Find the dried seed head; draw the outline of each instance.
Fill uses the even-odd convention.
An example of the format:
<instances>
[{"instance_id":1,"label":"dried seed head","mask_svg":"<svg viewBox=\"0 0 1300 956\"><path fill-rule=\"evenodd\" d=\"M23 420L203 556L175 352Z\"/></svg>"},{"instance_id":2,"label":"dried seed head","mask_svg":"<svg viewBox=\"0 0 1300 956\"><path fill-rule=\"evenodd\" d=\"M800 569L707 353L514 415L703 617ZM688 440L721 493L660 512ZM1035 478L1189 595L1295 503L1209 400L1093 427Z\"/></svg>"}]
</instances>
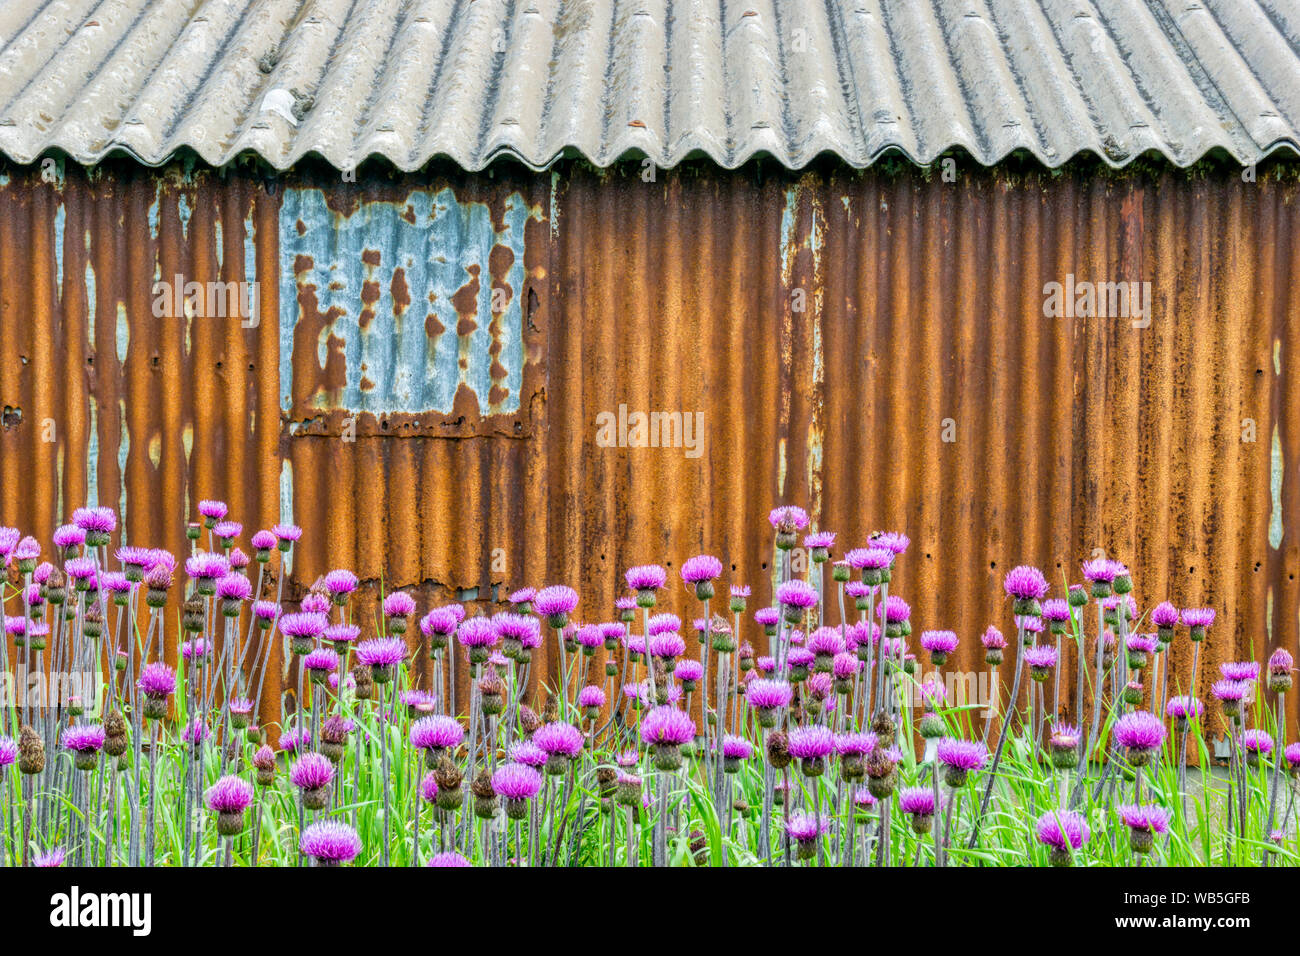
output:
<instances>
[{"instance_id":1,"label":"dried seed head","mask_svg":"<svg viewBox=\"0 0 1300 956\"><path fill-rule=\"evenodd\" d=\"M436 782L440 791L449 790L455 791L460 789L463 779L463 773L449 757L444 754L434 772Z\"/></svg>"},{"instance_id":2,"label":"dried seed head","mask_svg":"<svg viewBox=\"0 0 1300 956\"><path fill-rule=\"evenodd\" d=\"M775 770L782 770L789 766L792 759L788 749L788 739L784 731L775 731L769 735L767 742L767 749L768 761Z\"/></svg>"},{"instance_id":3,"label":"dried seed head","mask_svg":"<svg viewBox=\"0 0 1300 956\"><path fill-rule=\"evenodd\" d=\"M18 764L22 773L29 775L40 773L44 769L45 763L45 752L44 745L38 733L29 725L24 725L20 730Z\"/></svg>"}]
</instances>

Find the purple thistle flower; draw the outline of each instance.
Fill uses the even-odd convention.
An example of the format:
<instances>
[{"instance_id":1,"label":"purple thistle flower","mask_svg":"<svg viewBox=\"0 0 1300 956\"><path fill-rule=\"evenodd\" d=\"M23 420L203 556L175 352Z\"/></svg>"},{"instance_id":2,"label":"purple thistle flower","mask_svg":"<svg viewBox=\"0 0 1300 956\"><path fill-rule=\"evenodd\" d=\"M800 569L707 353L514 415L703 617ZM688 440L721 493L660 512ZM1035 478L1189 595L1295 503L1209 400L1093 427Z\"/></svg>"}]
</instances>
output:
<instances>
[{"instance_id":1,"label":"purple thistle flower","mask_svg":"<svg viewBox=\"0 0 1300 956\"><path fill-rule=\"evenodd\" d=\"M253 789L252 784L238 776L226 775L217 780L204 794L205 803L209 810L223 814L239 814L246 810L253 800Z\"/></svg>"},{"instance_id":2,"label":"purple thistle flower","mask_svg":"<svg viewBox=\"0 0 1300 956\"><path fill-rule=\"evenodd\" d=\"M459 625L460 619L451 607L438 607L430 610L420 621L420 629L427 638L435 635L448 636L454 633ZM536 627L535 619L522 615L514 615L521 621L533 621Z\"/></svg>"},{"instance_id":3,"label":"purple thistle flower","mask_svg":"<svg viewBox=\"0 0 1300 956\"><path fill-rule=\"evenodd\" d=\"M298 602L298 609L304 614L329 614L330 604L329 598L320 593L313 591L303 595L303 600Z\"/></svg>"},{"instance_id":4,"label":"purple thistle flower","mask_svg":"<svg viewBox=\"0 0 1300 956\"><path fill-rule=\"evenodd\" d=\"M65 749L81 753L96 753L103 747L106 737L105 729L99 724L79 724L65 727L62 732L61 737L62 744Z\"/></svg>"},{"instance_id":5,"label":"purple thistle flower","mask_svg":"<svg viewBox=\"0 0 1300 956\"><path fill-rule=\"evenodd\" d=\"M1181 615L1182 623L1190 628L1206 628L1211 627L1215 619L1215 610L1211 608L1190 608L1182 610Z\"/></svg>"},{"instance_id":6,"label":"purple thistle flower","mask_svg":"<svg viewBox=\"0 0 1300 956\"><path fill-rule=\"evenodd\" d=\"M358 578L352 571L344 569L336 569L328 572L324 577L322 582L324 587L336 601L336 602L355 591L358 585Z\"/></svg>"},{"instance_id":7,"label":"purple thistle flower","mask_svg":"<svg viewBox=\"0 0 1300 956\"><path fill-rule=\"evenodd\" d=\"M53 540L57 548L66 550L78 547L85 543L86 536L84 530L74 525L64 525L55 530ZM18 538L14 537L14 545L10 546L9 551L16 545ZM12 528L16 537L18 532Z\"/></svg>"},{"instance_id":8,"label":"purple thistle flower","mask_svg":"<svg viewBox=\"0 0 1300 956\"><path fill-rule=\"evenodd\" d=\"M787 833L797 844L797 854L800 859L809 859L816 855L816 847L821 837L829 828L829 821L822 817L798 809L787 816L785 825Z\"/></svg>"},{"instance_id":9,"label":"purple thistle flower","mask_svg":"<svg viewBox=\"0 0 1300 956\"><path fill-rule=\"evenodd\" d=\"M360 635L360 629L357 625L345 624L335 624L326 628L322 635L325 641L335 644L353 644Z\"/></svg>"},{"instance_id":10,"label":"purple thistle flower","mask_svg":"<svg viewBox=\"0 0 1300 956\"><path fill-rule=\"evenodd\" d=\"M534 601L534 610L543 617L554 617L571 613L578 605L578 595L576 591L569 587L562 585L555 585L544 588L538 592Z\"/></svg>"},{"instance_id":11,"label":"purple thistle flower","mask_svg":"<svg viewBox=\"0 0 1300 956\"><path fill-rule=\"evenodd\" d=\"M356 657L360 663L374 667L392 667L404 661L407 655L407 647L403 640L396 638L374 638L359 643L356 647Z\"/></svg>"},{"instance_id":12,"label":"purple thistle flower","mask_svg":"<svg viewBox=\"0 0 1300 956\"><path fill-rule=\"evenodd\" d=\"M544 766L547 761L547 752L531 741L520 741L511 746L509 753L510 760L536 769Z\"/></svg>"},{"instance_id":13,"label":"purple thistle flower","mask_svg":"<svg viewBox=\"0 0 1300 956\"><path fill-rule=\"evenodd\" d=\"M592 651L602 646L604 642L604 635L601 625L591 624L580 627L575 636L576 642L584 649Z\"/></svg>"},{"instance_id":14,"label":"purple thistle flower","mask_svg":"<svg viewBox=\"0 0 1300 956\"><path fill-rule=\"evenodd\" d=\"M886 600L877 606L876 613L884 619L887 624L900 624L910 618L910 607L900 596L891 594Z\"/></svg>"},{"instance_id":15,"label":"purple thistle flower","mask_svg":"<svg viewBox=\"0 0 1300 956\"><path fill-rule=\"evenodd\" d=\"M301 528L292 524L275 524L271 529L281 543L282 548L285 544L291 544L298 541L301 537L303 532Z\"/></svg>"},{"instance_id":16,"label":"purple thistle flower","mask_svg":"<svg viewBox=\"0 0 1300 956\"><path fill-rule=\"evenodd\" d=\"M289 778L292 785L301 790L320 790L330 785L333 781L335 771L332 762L322 754L309 752L301 755L290 770Z\"/></svg>"},{"instance_id":17,"label":"purple thistle flower","mask_svg":"<svg viewBox=\"0 0 1300 956\"><path fill-rule=\"evenodd\" d=\"M215 580L224 576L230 572L229 560L223 555L200 551L186 560L185 565L186 574L190 577L196 579L208 579Z\"/></svg>"},{"instance_id":18,"label":"purple thistle flower","mask_svg":"<svg viewBox=\"0 0 1300 956\"><path fill-rule=\"evenodd\" d=\"M508 595L507 602L516 607L523 605L531 605L536 596L537 590L531 587L525 587L516 590Z\"/></svg>"},{"instance_id":19,"label":"purple thistle flower","mask_svg":"<svg viewBox=\"0 0 1300 956\"><path fill-rule=\"evenodd\" d=\"M175 672L169 667L163 663L155 662L144 665L138 678L137 685L140 691L147 696L157 699L164 699L175 691L177 681Z\"/></svg>"},{"instance_id":20,"label":"purple thistle flower","mask_svg":"<svg viewBox=\"0 0 1300 956\"><path fill-rule=\"evenodd\" d=\"M299 848L303 855L313 858L321 866L335 866L351 862L360 853L362 845L359 837L354 829L348 825L337 821L329 820L308 825L302 832Z\"/></svg>"},{"instance_id":21,"label":"purple thistle flower","mask_svg":"<svg viewBox=\"0 0 1300 956\"><path fill-rule=\"evenodd\" d=\"M658 613L649 618L647 631L650 636L679 631L681 627L681 621L678 616L670 613Z\"/></svg>"},{"instance_id":22,"label":"purple thistle flower","mask_svg":"<svg viewBox=\"0 0 1300 956\"><path fill-rule=\"evenodd\" d=\"M39 868L58 868L62 866L66 859L66 851L61 848L56 848L44 853L37 853L33 858L33 866Z\"/></svg>"},{"instance_id":23,"label":"purple thistle flower","mask_svg":"<svg viewBox=\"0 0 1300 956\"><path fill-rule=\"evenodd\" d=\"M685 658L677 662L673 672L674 677L679 681L686 682L699 682L703 677L703 668L699 661L691 658Z\"/></svg>"},{"instance_id":24,"label":"purple thistle flower","mask_svg":"<svg viewBox=\"0 0 1300 956\"><path fill-rule=\"evenodd\" d=\"M1162 834L1168 831L1172 815L1168 809L1155 805L1124 804L1117 807L1117 811L1124 824L1133 830L1138 830L1156 834Z\"/></svg>"},{"instance_id":25,"label":"purple thistle flower","mask_svg":"<svg viewBox=\"0 0 1300 956\"><path fill-rule=\"evenodd\" d=\"M878 739L874 733L863 733L847 732L834 736L834 751L841 756L848 756L865 757L875 749Z\"/></svg>"},{"instance_id":26,"label":"purple thistle flower","mask_svg":"<svg viewBox=\"0 0 1300 956\"><path fill-rule=\"evenodd\" d=\"M1165 601L1157 605L1151 612L1151 619L1154 625L1160 628L1172 628L1177 625L1179 618L1178 610L1172 603Z\"/></svg>"},{"instance_id":27,"label":"purple thistle flower","mask_svg":"<svg viewBox=\"0 0 1300 956\"><path fill-rule=\"evenodd\" d=\"M558 722L551 722L540 727L533 735L533 742L550 757L558 756L571 759L577 757L581 752L583 744L583 734L576 728L569 724Z\"/></svg>"},{"instance_id":28,"label":"purple thistle flower","mask_svg":"<svg viewBox=\"0 0 1300 956\"><path fill-rule=\"evenodd\" d=\"M815 655L811 650L804 646L797 645L790 648L787 654L787 663L793 668L798 668L811 667L815 661Z\"/></svg>"},{"instance_id":29,"label":"purple thistle flower","mask_svg":"<svg viewBox=\"0 0 1300 956\"><path fill-rule=\"evenodd\" d=\"M109 534L116 529L116 514L112 509L104 507L95 507L93 508L80 508L75 510L72 519L73 524L87 533Z\"/></svg>"},{"instance_id":30,"label":"purple thistle flower","mask_svg":"<svg viewBox=\"0 0 1300 956\"><path fill-rule=\"evenodd\" d=\"M850 567L857 570L882 570L890 566L894 559L894 553L888 548L881 546L852 549L845 554L844 558Z\"/></svg>"},{"instance_id":31,"label":"purple thistle flower","mask_svg":"<svg viewBox=\"0 0 1300 956\"><path fill-rule=\"evenodd\" d=\"M774 627L778 624L780 617L780 613L778 609L774 607L765 607L755 610L754 615L755 622L761 626L765 627Z\"/></svg>"},{"instance_id":32,"label":"purple thistle flower","mask_svg":"<svg viewBox=\"0 0 1300 956\"><path fill-rule=\"evenodd\" d=\"M647 745L668 746L680 746L693 740L696 732L695 722L689 715L673 706L664 705L653 708L642 717L640 729L641 738Z\"/></svg>"},{"instance_id":33,"label":"purple thistle flower","mask_svg":"<svg viewBox=\"0 0 1300 956\"><path fill-rule=\"evenodd\" d=\"M735 761L750 759L754 753L754 747L746 738L727 734L723 738L722 747L724 759Z\"/></svg>"},{"instance_id":34,"label":"purple thistle flower","mask_svg":"<svg viewBox=\"0 0 1300 956\"><path fill-rule=\"evenodd\" d=\"M229 541L238 537L242 532L242 523L231 521L219 521L212 526L212 532L215 537L223 541Z\"/></svg>"},{"instance_id":35,"label":"purple thistle flower","mask_svg":"<svg viewBox=\"0 0 1300 956\"><path fill-rule=\"evenodd\" d=\"M1045 596L1049 588L1047 581L1040 570L1031 566L1023 565L1014 568L1008 572L1004 580L1004 589L1009 596L1020 601L1035 601Z\"/></svg>"},{"instance_id":36,"label":"purple thistle flower","mask_svg":"<svg viewBox=\"0 0 1300 956\"><path fill-rule=\"evenodd\" d=\"M1294 668L1294 658L1289 652L1282 648L1278 648L1270 655L1267 665L1268 672L1272 675L1280 675L1289 674Z\"/></svg>"},{"instance_id":37,"label":"purple thistle flower","mask_svg":"<svg viewBox=\"0 0 1300 956\"><path fill-rule=\"evenodd\" d=\"M697 584L704 581L710 581L721 575L723 569L721 561L712 555L702 554L687 559L681 566L680 573L684 582L688 584Z\"/></svg>"},{"instance_id":38,"label":"purple thistle flower","mask_svg":"<svg viewBox=\"0 0 1300 956\"><path fill-rule=\"evenodd\" d=\"M829 531L819 531L810 533L805 536L803 544L804 548L809 550L824 551L829 551L834 545L837 533Z\"/></svg>"},{"instance_id":39,"label":"purple thistle flower","mask_svg":"<svg viewBox=\"0 0 1300 956\"><path fill-rule=\"evenodd\" d=\"M685 642L678 634L669 632L655 635L650 638L648 648L650 654L655 657L671 660L681 656L685 651L686 647Z\"/></svg>"},{"instance_id":40,"label":"purple thistle flower","mask_svg":"<svg viewBox=\"0 0 1300 956\"><path fill-rule=\"evenodd\" d=\"M0 564L7 564L20 542L21 536L19 529L10 527L0 527Z\"/></svg>"},{"instance_id":41,"label":"purple thistle flower","mask_svg":"<svg viewBox=\"0 0 1300 956\"><path fill-rule=\"evenodd\" d=\"M461 724L453 717L442 715L423 717L412 724L409 733L409 738L412 745L421 749L445 750L458 747L464 738L465 731Z\"/></svg>"},{"instance_id":42,"label":"purple thistle flower","mask_svg":"<svg viewBox=\"0 0 1300 956\"><path fill-rule=\"evenodd\" d=\"M12 738L6 737L0 737L0 770L9 767L16 761L18 753L18 747L16 743Z\"/></svg>"},{"instance_id":43,"label":"purple thistle flower","mask_svg":"<svg viewBox=\"0 0 1300 956\"><path fill-rule=\"evenodd\" d=\"M1069 604L1065 599L1055 598L1042 602L1042 616L1047 622L1060 624L1068 622L1070 618Z\"/></svg>"},{"instance_id":44,"label":"purple thistle flower","mask_svg":"<svg viewBox=\"0 0 1300 956\"><path fill-rule=\"evenodd\" d=\"M255 550L265 552L275 549L277 545L277 538L273 532L266 530L259 530L253 534L250 541L251 545Z\"/></svg>"},{"instance_id":45,"label":"purple thistle flower","mask_svg":"<svg viewBox=\"0 0 1300 956\"><path fill-rule=\"evenodd\" d=\"M807 609L814 607L817 603L817 592L810 584L800 579L794 579L782 583L777 590L777 600L783 606L788 608Z\"/></svg>"},{"instance_id":46,"label":"purple thistle flower","mask_svg":"<svg viewBox=\"0 0 1300 956\"><path fill-rule=\"evenodd\" d=\"M932 817L936 810L935 797L932 789L928 787L911 787L902 790L899 795L899 806L901 811L911 816Z\"/></svg>"},{"instance_id":47,"label":"purple thistle flower","mask_svg":"<svg viewBox=\"0 0 1300 956\"><path fill-rule=\"evenodd\" d=\"M816 656L831 658L845 650L845 643L838 630L831 627L820 627L811 634L805 646Z\"/></svg>"},{"instance_id":48,"label":"purple thistle flower","mask_svg":"<svg viewBox=\"0 0 1300 956\"><path fill-rule=\"evenodd\" d=\"M1049 744L1052 748L1060 750L1071 750L1076 749L1081 740L1081 735L1077 726L1063 723L1057 723L1052 726Z\"/></svg>"},{"instance_id":49,"label":"purple thistle flower","mask_svg":"<svg viewBox=\"0 0 1300 956\"><path fill-rule=\"evenodd\" d=\"M664 567L656 564L637 565L628 569L625 574L625 580L629 589L635 591L650 591L664 587L667 579L667 573ZM543 613L539 608L539 613Z\"/></svg>"},{"instance_id":50,"label":"purple thistle flower","mask_svg":"<svg viewBox=\"0 0 1300 956\"><path fill-rule=\"evenodd\" d=\"M884 548L890 551L893 555L898 556L906 552L911 543L908 536L899 532L881 532L873 535L872 540L874 546Z\"/></svg>"},{"instance_id":51,"label":"purple thistle flower","mask_svg":"<svg viewBox=\"0 0 1300 956\"><path fill-rule=\"evenodd\" d=\"M129 592L131 588L131 584L124 573L120 572L105 572L101 577L100 583L103 589L114 594L125 593Z\"/></svg>"},{"instance_id":52,"label":"purple thistle flower","mask_svg":"<svg viewBox=\"0 0 1300 956\"><path fill-rule=\"evenodd\" d=\"M1268 757L1273 753L1274 747L1273 738L1265 730L1252 728L1244 731L1241 737L1241 745L1249 757L1257 758L1261 756Z\"/></svg>"},{"instance_id":53,"label":"purple thistle flower","mask_svg":"<svg viewBox=\"0 0 1300 956\"><path fill-rule=\"evenodd\" d=\"M1027 646L1023 651L1023 657L1026 665L1034 669L1046 670L1056 666L1058 659L1057 651L1051 644Z\"/></svg>"},{"instance_id":54,"label":"purple thistle flower","mask_svg":"<svg viewBox=\"0 0 1300 956\"><path fill-rule=\"evenodd\" d=\"M1288 764L1289 769L1293 771L1300 767L1300 743L1294 743L1287 746L1284 751L1284 756Z\"/></svg>"},{"instance_id":55,"label":"purple thistle flower","mask_svg":"<svg viewBox=\"0 0 1300 956\"><path fill-rule=\"evenodd\" d=\"M90 581L96 577L96 563L92 558L86 557L68 559L64 565L64 570L68 577L75 582Z\"/></svg>"},{"instance_id":56,"label":"purple thistle flower","mask_svg":"<svg viewBox=\"0 0 1300 956\"><path fill-rule=\"evenodd\" d=\"M847 626L845 630L845 636L848 649L855 650L859 647L874 646L878 644L881 634L879 625L870 621L857 621Z\"/></svg>"},{"instance_id":57,"label":"purple thistle flower","mask_svg":"<svg viewBox=\"0 0 1300 956\"><path fill-rule=\"evenodd\" d=\"M807 527L809 519L805 510L797 506L789 505L775 507L769 514L769 521L772 527L777 530L802 531Z\"/></svg>"},{"instance_id":58,"label":"purple thistle flower","mask_svg":"<svg viewBox=\"0 0 1300 956\"><path fill-rule=\"evenodd\" d=\"M207 724L200 718L196 718L182 730L181 738L183 742L193 744L202 744L211 738L211 731Z\"/></svg>"},{"instance_id":59,"label":"purple thistle flower","mask_svg":"<svg viewBox=\"0 0 1300 956\"><path fill-rule=\"evenodd\" d=\"M990 625L981 637L981 643L986 650L1001 650L1006 648L1007 644L1005 638L999 630L995 626Z\"/></svg>"},{"instance_id":60,"label":"purple thistle flower","mask_svg":"<svg viewBox=\"0 0 1300 956\"><path fill-rule=\"evenodd\" d=\"M215 522L224 518L229 510L225 502L217 500L204 499L199 501L198 506L198 510L200 515Z\"/></svg>"},{"instance_id":61,"label":"purple thistle flower","mask_svg":"<svg viewBox=\"0 0 1300 956\"><path fill-rule=\"evenodd\" d=\"M606 700L606 693L599 685L589 684L579 690L577 702L579 707L598 710L604 707Z\"/></svg>"},{"instance_id":62,"label":"purple thistle flower","mask_svg":"<svg viewBox=\"0 0 1300 956\"><path fill-rule=\"evenodd\" d=\"M534 768L521 763L509 763L498 768L492 777L492 786L495 793L506 801L524 801L535 797L540 790L544 779Z\"/></svg>"},{"instance_id":63,"label":"purple thistle flower","mask_svg":"<svg viewBox=\"0 0 1300 956\"><path fill-rule=\"evenodd\" d=\"M311 741L310 731L306 728L299 729L295 728L282 734L279 739L279 746L286 753L295 755L301 750L309 746Z\"/></svg>"},{"instance_id":64,"label":"purple thistle flower","mask_svg":"<svg viewBox=\"0 0 1300 956\"><path fill-rule=\"evenodd\" d=\"M464 647L472 649L491 647L497 643L500 635L497 626L491 618L480 616L466 618L459 626L457 633L457 638Z\"/></svg>"},{"instance_id":65,"label":"purple thistle flower","mask_svg":"<svg viewBox=\"0 0 1300 956\"><path fill-rule=\"evenodd\" d=\"M339 655L334 650L327 648L319 648L312 651L303 658L302 665L307 671L322 675L326 674L337 669L339 662Z\"/></svg>"},{"instance_id":66,"label":"purple thistle flower","mask_svg":"<svg viewBox=\"0 0 1300 956\"><path fill-rule=\"evenodd\" d=\"M937 652L944 655L952 653L958 647L958 637L953 631L926 631L921 634L920 641L921 647L933 654Z\"/></svg>"},{"instance_id":67,"label":"purple thistle flower","mask_svg":"<svg viewBox=\"0 0 1300 956\"><path fill-rule=\"evenodd\" d=\"M761 709L774 710L787 706L792 698L792 688L787 682L779 680L756 679L748 684L745 690L745 699L750 706Z\"/></svg>"},{"instance_id":68,"label":"purple thistle flower","mask_svg":"<svg viewBox=\"0 0 1300 956\"><path fill-rule=\"evenodd\" d=\"M1260 663L1253 661L1243 662L1225 662L1220 664L1220 672L1225 680L1240 682L1252 682L1258 679L1260 671Z\"/></svg>"},{"instance_id":69,"label":"purple thistle flower","mask_svg":"<svg viewBox=\"0 0 1300 956\"><path fill-rule=\"evenodd\" d=\"M1084 578L1091 583L1103 583L1107 585L1112 583L1116 574L1115 562L1102 558L1085 561L1081 568Z\"/></svg>"},{"instance_id":70,"label":"purple thistle flower","mask_svg":"<svg viewBox=\"0 0 1300 956\"><path fill-rule=\"evenodd\" d=\"M937 760L951 770L966 772L977 770L983 767L988 758L987 747L980 741L969 741L946 737L940 739L936 746Z\"/></svg>"},{"instance_id":71,"label":"purple thistle flower","mask_svg":"<svg viewBox=\"0 0 1300 956\"><path fill-rule=\"evenodd\" d=\"M854 654L846 651L835 655L832 660L832 674L838 680L847 680L858 674L863 666L863 662Z\"/></svg>"},{"instance_id":72,"label":"purple thistle flower","mask_svg":"<svg viewBox=\"0 0 1300 956\"><path fill-rule=\"evenodd\" d=\"M1165 711L1167 717L1185 720L1201 717L1204 711L1204 706L1200 700L1186 695L1181 695L1168 699Z\"/></svg>"},{"instance_id":73,"label":"purple thistle flower","mask_svg":"<svg viewBox=\"0 0 1300 956\"><path fill-rule=\"evenodd\" d=\"M448 851L433 855L425 865L426 867L445 868L457 868L472 867L471 862L458 852Z\"/></svg>"},{"instance_id":74,"label":"purple thistle flower","mask_svg":"<svg viewBox=\"0 0 1300 956\"><path fill-rule=\"evenodd\" d=\"M787 746L791 756L801 760L814 760L823 759L833 753L835 748L835 737L829 728L816 724L794 728L789 732Z\"/></svg>"},{"instance_id":75,"label":"purple thistle flower","mask_svg":"<svg viewBox=\"0 0 1300 956\"><path fill-rule=\"evenodd\" d=\"M1158 640L1155 634L1129 634L1126 639L1126 649L1131 652L1135 651L1140 653L1147 654L1154 653L1158 646Z\"/></svg>"},{"instance_id":76,"label":"purple thistle flower","mask_svg":"<svg viewBox=\"0 0 1300 956\"><path fill-rule=\"evenodd\" d=\"M329 618L322 614L317 614L310 611L298 611L298 613L284 615L279 621L279 631L287 637L301 637L308 640L317 640L329 625Z\"/></svg>"},{"instance_id":77,"label":"purple thistle flower","mask_svg":"<svg viewBox=\"0 0 1300 956\"><path fill-rule=\"evenodd\" d=\"M1225 679L1217 681L1211 686L1211 695L1220 701L1239 702L1246 696L1248 688L1244 683Z\"/></svg>"},{"instance_id":78,"label":"purple thistle flower","mask_svg":"<svg viewBox=\"0 0 1300 956\"><path fill-rule=\"evenodd\" d=\"M1163 721L1147 711L1135 711L1124 715L1115 722L1114 731L1116 742L1129 751L1130 762L1134 762L1135 757L1142 759L1151 755L1158 751L1164 742L1166 731Z\"/></svg>"},{"instance_id":79,"label":"purple thistle flower","mask_svg":"<svg viewBox=\"0 0 1300 956\"><path fill-rule=\"evenodd\" d=\"M1039 841L1059 854L1068 855L1071 849L1078 850L1090 839L1091 832L1084 818L1076 812L1067 810L1050 810L1038 818L1036 825L1037 837Z\"/></svg>"},{"instance_id":80,"label":"purple thistle flower","mask_svg":"<svg viewBox=\"0 0 1300 956\"><path fill-rule=\"evenodd\" d=\"M382 607L384 615L388 617L407 617L414 613L416 606L415 599L403 591L394 591L385 596Z\"/></svg>"}]
</instances>

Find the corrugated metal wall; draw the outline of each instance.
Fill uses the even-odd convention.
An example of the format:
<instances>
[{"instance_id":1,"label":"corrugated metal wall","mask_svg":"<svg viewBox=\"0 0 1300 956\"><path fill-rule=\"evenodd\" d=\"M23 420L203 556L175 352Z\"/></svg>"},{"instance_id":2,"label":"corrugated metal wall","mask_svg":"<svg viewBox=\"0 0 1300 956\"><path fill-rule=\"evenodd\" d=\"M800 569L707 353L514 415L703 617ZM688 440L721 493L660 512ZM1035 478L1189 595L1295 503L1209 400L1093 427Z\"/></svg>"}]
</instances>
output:
<instances>
[{"instance_id":1,"label":"corrugated metal wall","mask_svg":"<svg viewBox=\"0 0 1300 956\"><path fill-rule=\"evenodd\" d=\"M1254 183L1227 169L1038 172L958 168L955 183L910 169L854 171L829 163L799 174L755 163L734 174L697 164L653 175L633 164L602 172L569 162L540 175L505 165L475 176L452 169L406 176L299 171L284 177L111 163L97 170L10 168L0 190L0 396L0 520L48 538L61 517L88 500L122 508L127 540L184 550L183 524L199 497L225 497L249 531L284 517L307 528L288 579L294 597L329 567L351 566L370 587L412 587L428 603L565 580L580 587L584 619L609 616L626 565L714 551L762 603L770 595L771 543L765 513L776 502L802 503L849 547L877 528L901 528L914 540L898 574L916 629L955 628L964 642L954 666L978 669L977 636L989 622L1011 627L1000 576L1015 563L1039 563L1054 582L1077 579L1077 563L1098 548L1132 565L1143 610L1162 599L1219 608L1202 674L1224 659L1296 646L1300 499L1300 380L1289 372L1300 312L1300 189L1292 167L1262 171ZM259 281L259 320L154 317L152 283L177 273L198 281ZM1076 280L1150 282L1151 320L1044 317L1044 285ZM620 409L702 415L702 450L601 447L597 417ZM699 610L676 583L666 604L687 619ZM1191 650L1178 643L1173 658L1186 681Z\"/></svg>"}]
</instances>

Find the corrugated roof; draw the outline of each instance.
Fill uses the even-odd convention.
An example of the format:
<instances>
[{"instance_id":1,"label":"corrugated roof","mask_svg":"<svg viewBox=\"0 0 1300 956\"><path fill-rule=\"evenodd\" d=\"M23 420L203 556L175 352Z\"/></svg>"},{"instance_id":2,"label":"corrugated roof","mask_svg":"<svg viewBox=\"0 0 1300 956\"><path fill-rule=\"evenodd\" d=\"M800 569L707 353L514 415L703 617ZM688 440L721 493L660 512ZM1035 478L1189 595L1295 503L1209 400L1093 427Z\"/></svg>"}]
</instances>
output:
<instances>
[{"instance_id":1,"label":"corrugated roof","mask_svg":"<svg viewBox=\"0 0 1300 956\"><path fill-rule=\"evenodd\" d=\"M1292 0L211 0L48 0L35 10L24 0L5 0L0 15L0 151L24 163L56 147L88 165L119 149L155 166L186 146L217 166L248 150L283 170L312 152L344 170L377 153L405 171L444 155L467 169L481 169L499 154L513 154L537 169L574 150L601 166L638 151L664 168L701 153L729 168L765 153L796 169L826 151L862 167L892 148L923 164L958 146L988 166L1019 149L1054 167L1087 150L1117 167L1150 150L1186 166L1218 146L1243 163L1255 162L1283 144L1300 152L1300 3Z\"/></svg>"}]
</instances>

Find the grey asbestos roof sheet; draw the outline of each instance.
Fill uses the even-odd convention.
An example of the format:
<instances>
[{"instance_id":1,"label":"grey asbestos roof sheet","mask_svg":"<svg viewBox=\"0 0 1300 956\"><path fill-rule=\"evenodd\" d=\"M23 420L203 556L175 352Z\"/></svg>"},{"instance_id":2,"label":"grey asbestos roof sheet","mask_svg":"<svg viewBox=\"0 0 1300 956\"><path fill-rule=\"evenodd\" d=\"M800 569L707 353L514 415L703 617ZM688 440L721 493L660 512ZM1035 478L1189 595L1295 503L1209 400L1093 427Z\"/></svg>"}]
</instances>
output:
<instances>
[{"instance_id":1,"label":"grey asbestos roof sheet","mask_svg":"<svg viewBox=\"0 0 1300 956\"><path fill-rule=\"evenodd\" d=\"M988 166L1019 149L1054 167L1087 150L1118 166L1150 150L1186 166L1218 146L1245 164L1284 146L1300 152L1300 0L150 0L0 1L0 152L26 163L57 147L87 165L118 149L154 166L185 146L218 165L249 149L281 169L312 153L343 169L377 153L406 171L442 155L472 170L507 152L540 169L568 151L604 166L629 153L643 153L663 168L700 153L729 168L764 153L795 169L825 151L862 167L893 147L921 164L958 145Z\"/></svg>"}]
</instances>

